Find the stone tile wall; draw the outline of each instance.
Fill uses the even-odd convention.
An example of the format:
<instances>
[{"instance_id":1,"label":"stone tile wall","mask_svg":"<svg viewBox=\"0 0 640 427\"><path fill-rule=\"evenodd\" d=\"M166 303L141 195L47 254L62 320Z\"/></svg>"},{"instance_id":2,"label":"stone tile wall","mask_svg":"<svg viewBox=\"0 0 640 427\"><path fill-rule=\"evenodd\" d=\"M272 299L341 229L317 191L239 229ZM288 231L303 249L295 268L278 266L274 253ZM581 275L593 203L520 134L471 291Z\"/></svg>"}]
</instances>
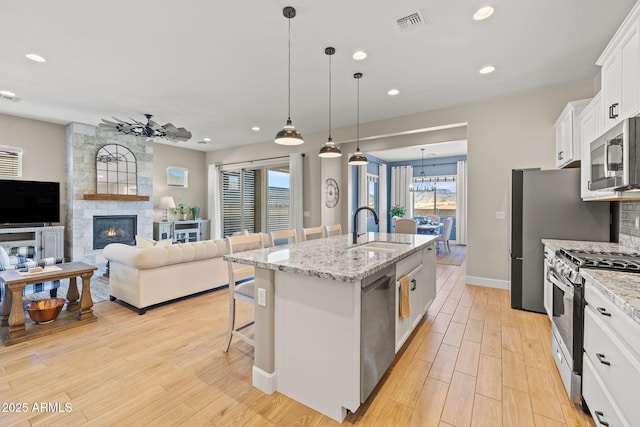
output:
<instances>
[{"instance_id":1,"label":"stone tile wall","mask_svg":"<svg viewBox=\"0 0 640 427\"><path fill-rule=\"evenodd\" d=\"M70 261L85 262L102 267L107 263L102 255L103 250L93 250L93 215L137 215L138 220L137 227L138 234L149 236L153 235L153 144L148 142L143 138L106 131L94 126L71 122L66 129L66 177L67 213L65 233L65 254ZM132 151L136 157L138 174L137 181L138 195L146 195L150 197L150 201L102 201L84 200L84 194L96 194L96 156L98 149L107 144L120 144Z\"/></svg>"},{"instance_id":2,"label":"stone tile wall","mask_svg":"<svg viewBox=\"0 0 640 427\"><path fill-rule=\"evenodd\" d=\"M621 245L640 251L640 201L624 201L620 203L620 233L619 237Z\"/></svg>"}]
</instances>

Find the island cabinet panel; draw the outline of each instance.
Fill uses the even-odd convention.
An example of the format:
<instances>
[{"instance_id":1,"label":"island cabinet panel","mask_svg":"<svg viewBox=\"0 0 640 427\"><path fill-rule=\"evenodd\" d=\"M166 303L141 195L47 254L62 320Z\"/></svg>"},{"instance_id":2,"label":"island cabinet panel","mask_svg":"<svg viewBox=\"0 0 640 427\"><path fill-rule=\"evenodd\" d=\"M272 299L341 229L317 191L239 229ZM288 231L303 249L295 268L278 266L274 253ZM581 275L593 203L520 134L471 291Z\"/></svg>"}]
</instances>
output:
<instances>
[{"instance_id":1,"label":"island cabinet panel","mask_svg":"<svg viewBox=\"0 0 640 427\"><path fill-rule=\"evenodd\" d=\"M343 420L347 410L355 411L360 406L360 330L361 290L360 283L349 283L307 276L303 277L297 274L278 271L276 275L275 316L275 369L277 373L277 387L278 391L337 420Z\"/></svg>"},{"instance_id":2,"label":"island cabinet panel","mask_svg":"<svg viewBox=\"0 0 640 427\"><path fill-rule=\"evenodd\" d=\"M408 338L424 313L423 308L422 293L423 295L422 250L398 262L396 269L396 302L395 306L396 328L396 354ZM401 297L402 293L401 288L401 279L407 276L409 289L409 317L401 319L400 314Z\"/></svg>"},{"instance_id":3,"label":"island cabinet panel","mask_svg":"<svg viewBox=\"0 0 640 427\"><path fill-rule=\"evenodd\" d=\"M433 302L436 296L436 251L435 244L433 243L422 251L422 263L423 285L422 295L423 307L423 312L426 313L428 309Z\"/></svg>"}]
</instances>

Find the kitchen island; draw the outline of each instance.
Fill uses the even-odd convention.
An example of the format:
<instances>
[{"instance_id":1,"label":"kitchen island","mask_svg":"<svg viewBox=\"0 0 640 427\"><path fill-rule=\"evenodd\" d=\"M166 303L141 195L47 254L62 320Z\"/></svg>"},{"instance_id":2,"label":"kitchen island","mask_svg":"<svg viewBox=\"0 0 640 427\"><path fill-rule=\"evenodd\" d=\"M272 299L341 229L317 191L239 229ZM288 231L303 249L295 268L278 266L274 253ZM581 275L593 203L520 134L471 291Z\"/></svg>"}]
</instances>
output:
<instances>
[{"instance_id":1,"label":"kitchen island","mask_svg":"<svg viewBox=\"0 0 640 427\"><path fill-rule=\"evenodd\" d=\"M271 248L242 252L225 256L226 260L254 266L256 270L255 341L252 385L267 393L280 392L342 423L348 411L354 412L366 399L375 383L371 385L372 368L376 383L389 365L379 362L379 346L390 347L391 360L420 320L435 297L435 236L379 233L366 233L354 245L350 234ZM403 320L398 316L400 278L410 281L409 301L405 301L410 309ZM381 295L379 291L367 292L363 286L390 276L386 299L377 298L372 306L372 295ZM382 318L388 318L392 323L391 328L384 324L371 328Z\"/></svg>"}]
</instances>

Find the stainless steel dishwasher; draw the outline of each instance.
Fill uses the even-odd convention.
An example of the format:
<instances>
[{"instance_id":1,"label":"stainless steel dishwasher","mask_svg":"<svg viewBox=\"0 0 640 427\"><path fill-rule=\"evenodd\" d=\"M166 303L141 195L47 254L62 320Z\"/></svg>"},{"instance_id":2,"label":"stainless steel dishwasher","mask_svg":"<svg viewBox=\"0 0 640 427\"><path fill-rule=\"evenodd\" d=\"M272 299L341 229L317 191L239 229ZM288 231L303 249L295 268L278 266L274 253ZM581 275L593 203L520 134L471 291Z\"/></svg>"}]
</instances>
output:
<instances>
[{"instance_id":1,"label":"stainless steel dishwasher","mask_svg":"<svg viewBox=\"0 0 640 427\"><path fill-rule=\"evenodd\" d=\"M363 279L361 287L361 379L360 384L361 402L364 403L395 358L395 264Z\"/></svg>"}]
</instances>

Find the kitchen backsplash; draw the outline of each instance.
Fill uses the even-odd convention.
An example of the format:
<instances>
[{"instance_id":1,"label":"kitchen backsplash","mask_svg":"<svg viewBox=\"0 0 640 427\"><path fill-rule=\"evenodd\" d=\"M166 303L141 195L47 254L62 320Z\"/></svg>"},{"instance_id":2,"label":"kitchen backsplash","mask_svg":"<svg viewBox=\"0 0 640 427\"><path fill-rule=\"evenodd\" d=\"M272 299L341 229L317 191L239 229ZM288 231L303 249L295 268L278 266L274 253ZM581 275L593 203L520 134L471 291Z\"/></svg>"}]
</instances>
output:
<instances>
[{"instance_id":1,"label":"kitchen backsplash","mask_svg":"<svg viewBox=\"0 0 640 427\"><path fill-rule=\"evenodd\" d=\"M637 251L640 251L640 201L624 201L620 203L620 226L619 243L626 247L630 248Z\"/></svg>"}]
</instances>

